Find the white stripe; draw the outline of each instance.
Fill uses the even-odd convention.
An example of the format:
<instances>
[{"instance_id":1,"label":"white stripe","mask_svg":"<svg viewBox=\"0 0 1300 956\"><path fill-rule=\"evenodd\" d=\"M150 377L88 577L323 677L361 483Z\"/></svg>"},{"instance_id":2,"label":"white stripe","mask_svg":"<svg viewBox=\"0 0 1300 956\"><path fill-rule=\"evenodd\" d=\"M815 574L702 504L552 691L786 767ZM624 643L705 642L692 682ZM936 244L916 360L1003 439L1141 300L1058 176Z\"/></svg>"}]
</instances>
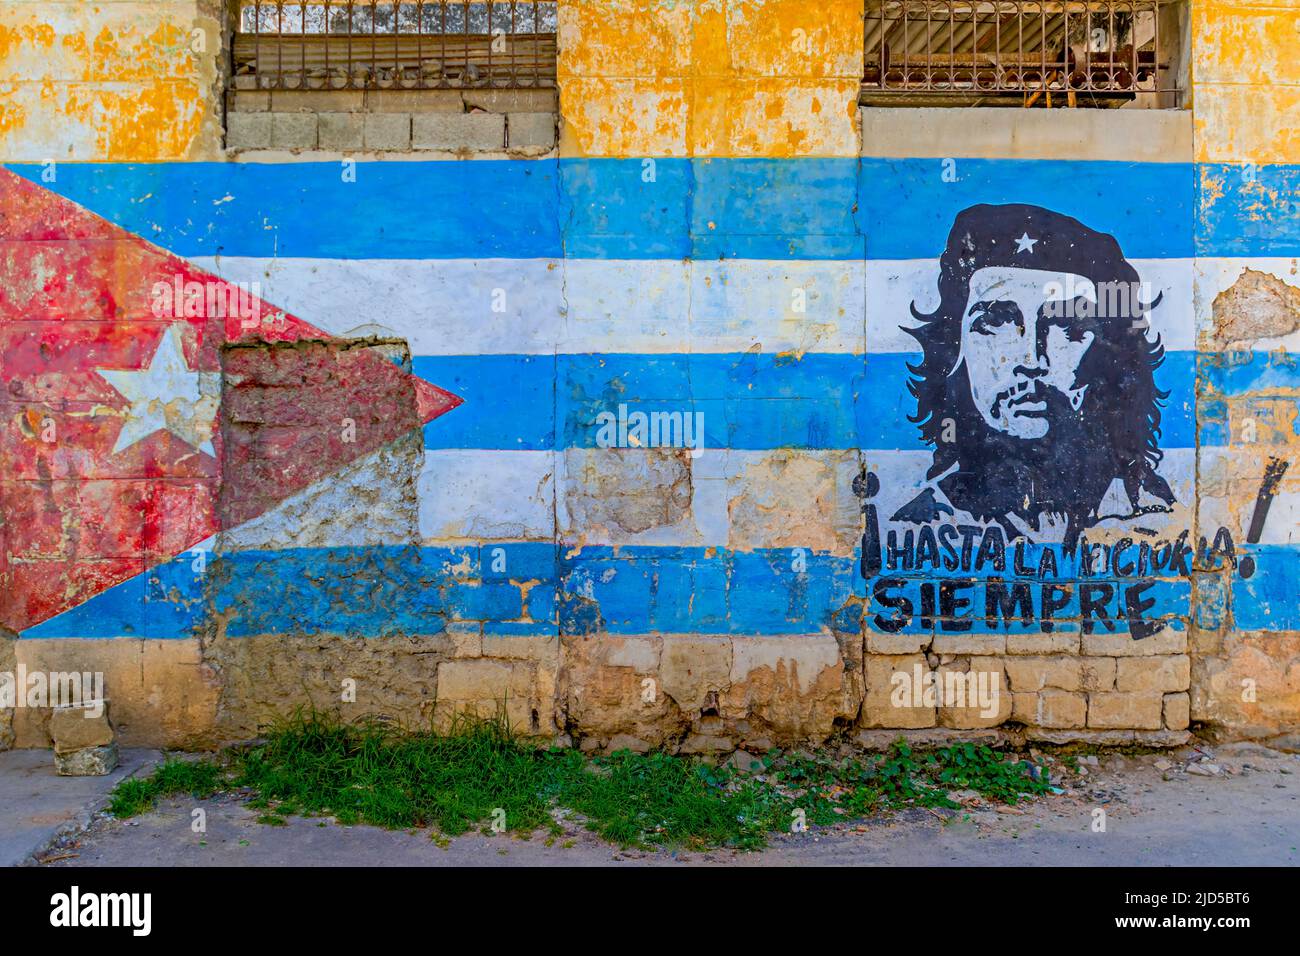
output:
<instances>
[{"instance_id":1,"label":"white stripe","mask_svg":"<svg viewBox=\"0 0 1300 956\"><path fill-rule=\"evenodd\" d=\"M562 319L561 276L558 263L546 260L356 260L228 257L200 257L191 262L229 281L256 283L264 300L335 336L383 335L405 339L414 355L553 354Z\"/></svg>"},{"instance_id":2,"label":"white stripe","mask_svg":"<svg viewBox=\"0 0 1300 956\"><path fill-rule=\"evenodd\" d=\"M697 459L685 452L665 449L569 449L556 458L559 471L556 515L564 545L608 545L711 546L745 551L763 548L803 547L845 555L851 555L861 536L860 510L851 485L858 472L859 454L853 450L733 450L704 449Z\"/></svg>"},{"instance_id":3,"label":"white stripe","mask_svg":"<svg viewBox=\"0 0 1300 956\"><path fill-rule=\"evenodd\" d=\"M418 541L425 545L486 541L555 540L557 524L563 545L715 547L737 550L802 547L851 556L862 535L861 505L852 488L861 465L877 474L882 489L873 501L885 529L894 513L923 489L931 459L929 451L865 450L704 450L699 457L644 449L570 449L563 452L502 450L426 450L418 480ZM364 521L339 521L331 518L399 468L390 451L373 452L221 537L221 550L301 547L377 546L413 543L415 516L402 506L367 512ZM1168 450L1160 469L1180 503L1173 515L1150 515L1141 522L1162 534L1190 528L1195 449ZM1278 495L1265 530L1264 543L1294 543L1299 495ZM1228 507L1217 499L1204 500L1202 522L1229 523L1217 515ZM1237 537L1239 522L1229 525Z\"/></svg>"},{"instance_id":4,"label":"white stripe","mask_svg":"<svg viewBox=\"0 0 1300 956\"><path fill-rule=\"evenodd\" d=\"M1265 455L1238 447L1205 447L1201 449L1202 496L1199 504L1200 534L1210 536L1221 526L1229 528L1238 546L1244 542L1254 515L1258 490L1263 480ZM1284 476L1282 484L1269 507L1259 543L1267 545L1300 545L1300 491L1294 466ZM1230 487L1232 494L1215 494L1206 492Z\"/></svg>"},{"instance_id":5,"label":"white stripe","mask_svg":"<svg viewBox=\"0 0 1300 956\"><path fill-rule=\"evenodd\" d=\"M456 450L426 450L423 467L418 482L420 538L425 545L460 540L554 540L554 451Z\"/></svg>"},{"instance_id":6,"label":"white stripe","mask_svg":"<svg viewBox=\"0 0 1300 956\"><path fill-rule=\"evenodd\" d=\"M381 334L406 339L414 355L537 354L596 352L657 353L764 351L862 352L863 335L863 266L862 262L785 261L575 260L353 260L227 257L199 257L192 263L228 280L258 284L263 298L329 333L342 336Z\"/></svg>"},{"instance_id":7,"label":"white stripe","mask_svg":"<svg viewBox=\"0 0 1300 956\"><path fill-rule=\"evenodd\" d=\"M853 262L737 260L355 260L204 257L193 263L232 281L258 282L265 299L329 333L342 336L380 334L404 338L415 355L596 353L781 352L916 352L916 342L901 329L914 325L910 306L929 312L936 306L938 259ZM1141 277L1162 300L1150 317L1169 351L1194 348L1192 259L1134 260Z\"/></svg>"}]
</instances>

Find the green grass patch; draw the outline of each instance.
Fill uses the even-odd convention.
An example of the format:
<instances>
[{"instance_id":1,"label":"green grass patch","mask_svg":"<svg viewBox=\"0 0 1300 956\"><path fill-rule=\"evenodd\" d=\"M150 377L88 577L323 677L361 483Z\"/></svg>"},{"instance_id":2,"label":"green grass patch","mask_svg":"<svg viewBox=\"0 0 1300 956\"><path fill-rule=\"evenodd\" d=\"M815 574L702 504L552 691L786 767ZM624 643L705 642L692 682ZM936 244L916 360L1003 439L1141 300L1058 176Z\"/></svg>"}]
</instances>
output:
<instances>
[{"instance_id":1,"label":"green grass patch","mask_svg":"<svg viewBox=\"0 0 1300 956\"><path fill-rule=\"evenodd\" d=\"M159 798L185 794L201 799L211 796L226 786L226 773L218 763L210 759L187 760L173 758L161 763L148 777L126 779L114 789L108 809L115 817L124 818L138 815L153 808Z\"/></svg>"},{"instance_id":2,"label":"green grass patch","mask_svg":"<svg viewBox=\"0 0 1300 956\"><path fill-rule=\"evenodd\" d=\"M900 741L887 753L840 759L772 750L751 770L739 771L665 753L636 754L626 751L590 758L573 749L536 749L514 735L504 720L461 719L445 733L406 733L378 723L345 724L317 714L300 713L274 727L263 742L227 751L221 758L195 761L168 760L147 778L122 782L114 792L110 809L119 818L146 812L160 797L185 793L201 799L223 789L242 789L264 823L282 826L286 815L331 816L346 825L364 823L395 829L432 828L438 841L477 828L488 833L495 827L525 835L541 829L555 837L563 832L553 811L569 810L601 837L624 846L658 846L762 848L773 832L789 830L797 819L821 826L912 806L956 808L950 792L969 789L992 801L1011 803L1048 791L1047 774L1028 761L972 743L919 752Z\"/></svg>"}]
</instances>

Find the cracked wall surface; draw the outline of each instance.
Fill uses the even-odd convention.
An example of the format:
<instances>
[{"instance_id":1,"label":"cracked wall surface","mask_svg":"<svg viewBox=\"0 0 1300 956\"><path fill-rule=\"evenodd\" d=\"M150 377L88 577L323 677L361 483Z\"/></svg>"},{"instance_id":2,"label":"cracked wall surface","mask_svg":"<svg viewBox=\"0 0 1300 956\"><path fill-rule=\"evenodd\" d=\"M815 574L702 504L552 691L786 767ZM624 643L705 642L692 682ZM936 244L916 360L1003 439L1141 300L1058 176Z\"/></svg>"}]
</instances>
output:
<instances>
[{"instance_id":1,"label":"cracked wall surface","mask_svg":"<svg viewBox=\"0 0 1300 956\"><path fill-rule=\"evenodd\" d=\"M1299 229L1300 161L1282 129L1297 87L1293 4L1196 1L1189 20L1191 110L858 109L862 4L781 0L561 0L559 16L559 135L510 149L510 117L547 113L551 102L357 95L328 102L221 90L220 30L200 56L185 39L217 22L216 3L0 4L0 79L15 89L0 118L0 320L5 473L0 481L0 671L103 670L124 742L194 747L250 737L297 706L417 727L503 711L523 734L581 747L713 754L842 738L881 747L897 737L1177 744L1191 731L1294 742L1300 707ZM366 116L473 116L481 149L366 142ZM45 746L46 710L0 706L0 745ZM273 139L277 113L314 119L310 140ZM214 315L210 303L234 289L252 309Z\"/></svg>"}]
</instances>

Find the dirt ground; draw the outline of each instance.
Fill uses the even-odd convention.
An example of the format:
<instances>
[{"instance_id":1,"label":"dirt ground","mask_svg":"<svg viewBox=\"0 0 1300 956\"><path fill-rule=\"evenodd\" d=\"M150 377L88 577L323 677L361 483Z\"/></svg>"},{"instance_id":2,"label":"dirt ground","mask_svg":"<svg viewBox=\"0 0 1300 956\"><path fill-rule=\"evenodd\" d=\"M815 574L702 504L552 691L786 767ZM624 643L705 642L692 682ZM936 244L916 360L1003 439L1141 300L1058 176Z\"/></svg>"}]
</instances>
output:
<instances>
[{"instance_id":1,"label":"dirt ground","mask_svg":"<svg viewBox=\"0 0 1300 956\"><path fill-rule=\"evenodd\" d=\"M371 866L886 865L1225 866L1296 865L1300 860L1300 757L1246 743L1215 747L1190 747L1164 754L1083 757L1077 774L1058 758L1051 760L1051 780L1063 792L1014 807L988 804L969 793L958 794L962 811L915 809L877 819L775 836L765 852L629 850L607 844L572 819L562 819L563 836L470 833L450 840L432 839L427 831L388 831L366 826L342 826L331 820L291 818L285 826L265 825L233 795L210 800L172 799L145 816L122 822L101 815L84 834L63 839L38 856L43 866ZM193 831L197 809L204 810L206 833Z\"/></svg>"}]
</instances>

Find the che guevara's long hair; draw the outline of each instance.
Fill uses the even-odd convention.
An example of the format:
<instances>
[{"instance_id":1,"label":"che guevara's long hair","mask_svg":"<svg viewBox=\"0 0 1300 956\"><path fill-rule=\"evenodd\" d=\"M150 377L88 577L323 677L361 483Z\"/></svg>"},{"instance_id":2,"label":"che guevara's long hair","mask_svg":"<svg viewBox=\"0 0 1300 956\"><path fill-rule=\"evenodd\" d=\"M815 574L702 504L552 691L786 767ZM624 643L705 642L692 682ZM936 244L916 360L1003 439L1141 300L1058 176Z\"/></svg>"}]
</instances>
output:
<instances>
[{"instance_id":1,"label":"che guevara's long hair","mask_svg":"<svg viewBox=\"0 0 1300 956\"><path fill-rule=\"evenodd\" d=\"M1033 210L1077 226L1084 238L1095 237L1096 249L1088 272L1100 291L1105 282L1120 283L1133 294L1116 296L1090 326L1096 335L1077 372L1076 385L1088 387L1070 436L1050 433L1037 444L989 429L973 403L968 375L960 356L962 323L973 273L983 266L967 230L954 227L941 260L938 309L928 314L910 306L918 326L904 329L919 342L923 355L919 364L909 364L909 389L917 408L909 418L935 452L926 478L933 480L957 467L958 487L965 494L960 506L984 520L1001 520L1030 491L1045 511L1066 515L1074 529L1071 537L1098 519L1097 508L1113 480L1119 477L1134 508L1144 490L1170 505L1175 499L1166 481L1155 472L1161 460L1161 409L1170 394L1156 387L1155 374L1166 354L1158 335L1148 339L1146 315L1160 304L1163 293L1150 302L1139 301L1139 275L1121 254L1115 240L1047 210ZM1013 207L976 207L996 211Z\"/></svg>"}]
</instances>

